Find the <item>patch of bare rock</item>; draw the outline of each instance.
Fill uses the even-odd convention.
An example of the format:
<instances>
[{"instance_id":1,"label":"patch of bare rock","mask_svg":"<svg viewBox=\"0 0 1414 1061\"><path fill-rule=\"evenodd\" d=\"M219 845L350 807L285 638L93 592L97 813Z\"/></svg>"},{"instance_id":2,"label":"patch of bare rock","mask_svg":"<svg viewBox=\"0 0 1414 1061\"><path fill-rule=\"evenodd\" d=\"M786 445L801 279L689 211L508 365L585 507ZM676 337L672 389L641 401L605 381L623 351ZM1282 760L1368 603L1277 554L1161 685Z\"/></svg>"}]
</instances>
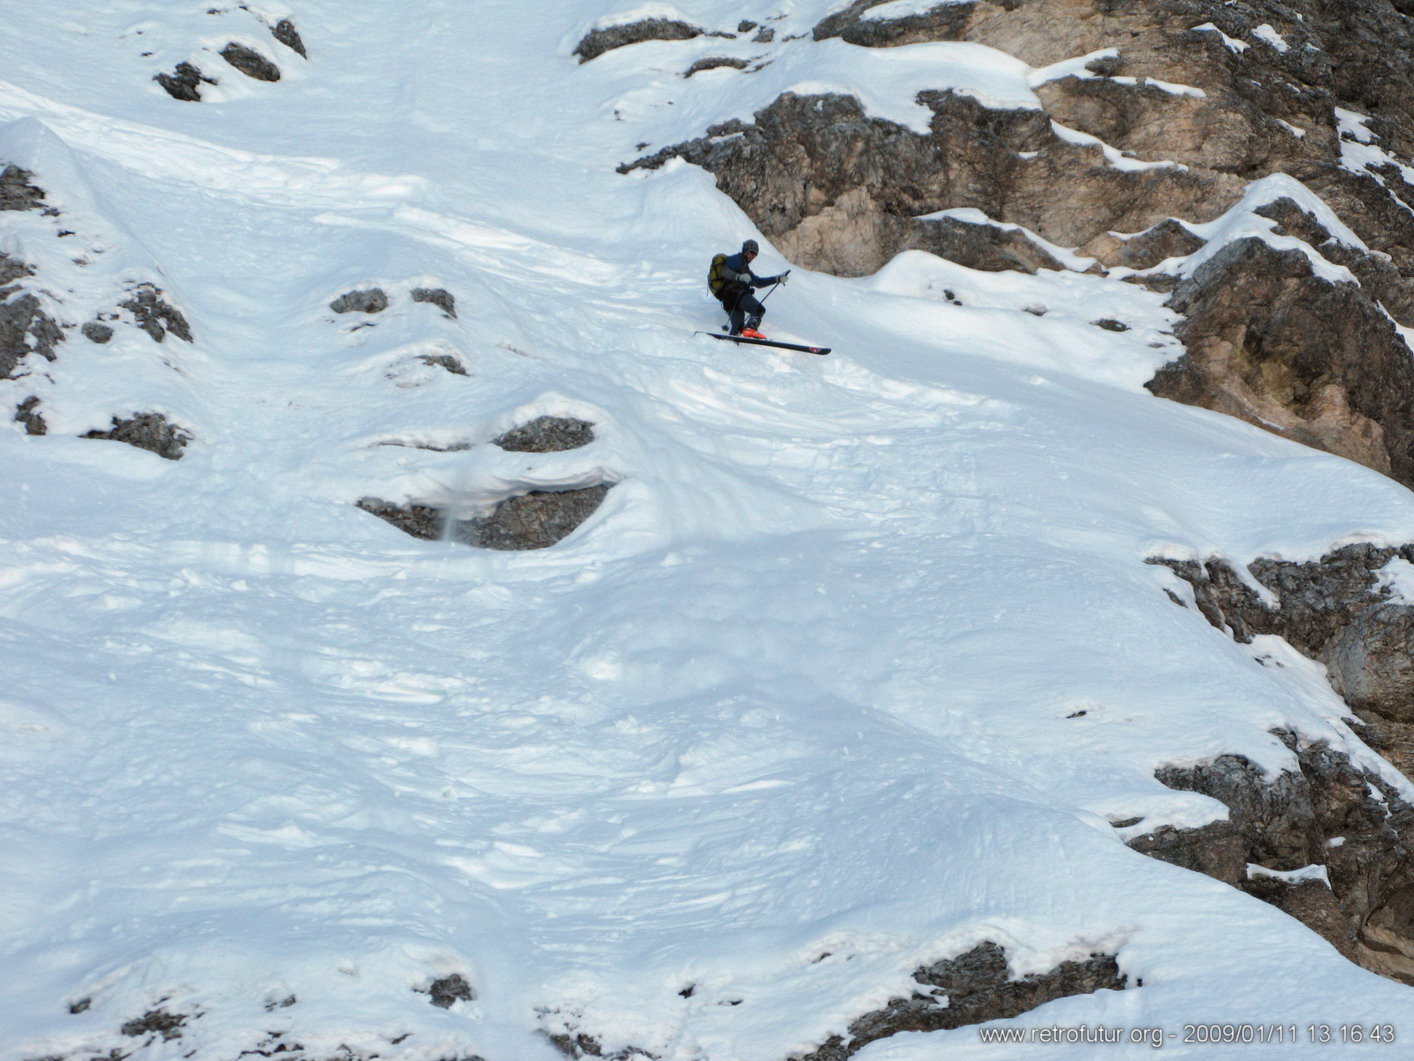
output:
<instances>
[{"instance_id":1,"label":"patch of bare rock","mask_svg":"<svg viewBox=\"0 0 1414 1061\"><path fill-rule=\"evenodd\" d=\"M1045 973L1013 977L1004 948L986 940L961 955L918 968L912 975L917 988L910 996L891 999L885 1006L854 1019L843 1033L833 1035L811 1052L792 1056L789 1061L846 1061L869 1044L901 1033L945 1030L1018 1016L1055 999L1104 990L1123 990L1130 985L1113 955L1097 953L1082 961L1066 961ZM561 1026L548 1037L563 1054L571 1058L598 1057L627 1061L655 1056L631 1047L609 1053L599 1038L562 1014L545 1014Z\"/></svg>"},{"instance_id":2,"label":"patch of bare rock","mask_svg":"<svg viewBox=\"0 0 1414 1061\"><path fill-rule=\"evenodd\" d=\"M631 23L591 30L577 45L574 53L581 63L588 62L612 50L629 45L651 40L687 40L703 35L707 30L680 20L663 18L650 18Z\"/></svg>"},{"instance_id":3,"label":"patch of bare rock","mask_svg":"<svg viewBox=\"0 0 1414 1061\"><path fill-rule=\"evenodd\" d=\"M30 1061L120 1061L133 1055L130 1048L144 1051L172 1044L173 1056L195 1057L194 1053L182 1050L182 1042L192 1023L206 1015L199 1007L184 1012L172 1005L172 998L161 998L142 1015L123 1022L116 1032L126 1042L98 1055L92 1048L75 1055L52 1055L26 1059ZM309 1052L292 1030L270 1030L248 1048L240 1051L237 1057L289 1058L293 1061L376 1061L380 1053L358 1051L342 1045L332 1054ZM428 986L412 989L417 993L427 995L432 1005L444 1009L476 998L475 989L462 974L451 974L433 980ZM288 1012L300 1002L294 994L271 997L263 1006L267 1014L282 1014L282 1024L289 1020ZM92 1008L93 998L86 996L67 1006L69 1013L76 1015L87 1013ZM438 1061L486 1061L480 1055L464 1053L438 1055ZM408 1032L388 1039L390 1045L401 1044L411 1037Z\"/></svg>"},{"instance_id":4,"label":"patch of bare rock","mask_svg":"<svg viewBox=\"0 0 1414 1061\"><path fill-rule=\"evenodd\" d=\"M571 450L585 446L594 440L593 423L577 418L545 415L513 428L492 440L493 444L504 450L518 452L535 452L539 453Z\"/></svg>"},{"instance_id":5,"label":"patch of bare rock","mask_svg":"<svg viewBox=\"0 0 1414 1061\"><path fill-rule=\"evenodd\" d=\"M269 82L278 82L281 78L281 73L278 67L264 55L249 46L230 41L221 51L221 57L235 69L253 79Z\"/></svg>"},{"instance_id":6,"label":"patch of bare rock","mask_svg":"<svg viewBox=\"0 0 1414 1061\"><path fill-rule=\"evenodd\" d=\"M266 53L246 43L230 39L217 54L227 65L248 78L268 83L278 82L283 77L279 65ZM218 85L220 80L189 59L178 63L172 71L159 73L153 78L170 97L183 102L202 102L202 85ZM256 15L272 38L304 59L308 58L307 48L293 21L286 17L273 22ZM207 14L218 16L230 13L226 8L211 8ZM242 3L238 9L249 15L255 15Z\"/></svg>"},{"instance_id":7,"label":"patch of bare rock","mask_svg":"<svg viewBox=\"0 0 1414 1061\"><path fill-rule=\"evenodd\" d=\"M153 412L134 413L128 418L113 417L110 428L106 430L91 430L81 437L119 441L155 453L165 459L176 461L180 459L186 446L191 440L191 434L171 422L162 414Z\"/></svg>"},{"instance_id":8,"label":"patch of bare rock","mask_svg":"<svg viewBox=\"0 0 1414 1061\"><path fill-rule=\"evenodd\" d=\"M521 551L548 548L563 540L595 512L614 483L602 482L588 486L555 490L532 490L503 499L486 514L464 519L443 506L410 502L400 504L369 496L359 500L357 506L415 537L427 541L448 540L480 548L502 551ZM515 427L492 440L492 444L511 452L546 453L577 449L594 441L593 423L575 418L545 415Z\"/></svg>"},{"instance_id":9,"label":"patch of bare rock","mask_svg":"<svg viewBox=\"0 0 1414 1061\"><path fill-rule=\"evenodd\" d=\"M411 535L424 540L449 540L479 548L503 551L522 551L549 548L564 539L597 510L613 484L606 482L587 487L561 490L534 490L507 498L496 504L488 515L468 519L452 517L444 508L415 504L397 504L375 498L364 498L357 502L358 507L379 517Z\"/></svg>"},{"instance_id":10,"label":"patch of bare rock","mask_svg":"<svg viewBox=\"0 0 1414 1061\"><path fill-rule=\"evenodd\" d=\"M329 309L338 314L356 313L377 314L386 311L392 303L388 294L380 287L350 290L340 295L329 304ZM455 297L444 288L417 287L410 291L411 300L415 303L429 304L441 309L446 319L456 319Z\"/></svg>"}]
</instances>

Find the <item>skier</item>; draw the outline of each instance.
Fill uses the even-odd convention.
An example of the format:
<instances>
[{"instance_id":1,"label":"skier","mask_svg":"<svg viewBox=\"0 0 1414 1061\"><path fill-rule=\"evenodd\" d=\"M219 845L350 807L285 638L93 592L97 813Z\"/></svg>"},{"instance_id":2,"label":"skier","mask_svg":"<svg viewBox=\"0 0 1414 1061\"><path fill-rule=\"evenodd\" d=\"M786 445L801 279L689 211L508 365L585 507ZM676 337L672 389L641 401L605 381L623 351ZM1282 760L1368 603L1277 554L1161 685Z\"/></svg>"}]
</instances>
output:
<instances>
[{"instance_id":1,"label":"skier","mask_svg":"<svg viewBox=\"0 0 1414 1061\"><path fill-rule=\"evenodd\" d=\"M709 288L729 315L730 335L763 340L767 338L758 330L765 308L754 296L754 289L772 286L785 280L789 274L789 269L775 276L758 278L749 267L759 253L759 247L755 239L747 239L743 244L740 252L729 256L720 255L714 256L709 274Z\"/></svg>"}]
</instances>

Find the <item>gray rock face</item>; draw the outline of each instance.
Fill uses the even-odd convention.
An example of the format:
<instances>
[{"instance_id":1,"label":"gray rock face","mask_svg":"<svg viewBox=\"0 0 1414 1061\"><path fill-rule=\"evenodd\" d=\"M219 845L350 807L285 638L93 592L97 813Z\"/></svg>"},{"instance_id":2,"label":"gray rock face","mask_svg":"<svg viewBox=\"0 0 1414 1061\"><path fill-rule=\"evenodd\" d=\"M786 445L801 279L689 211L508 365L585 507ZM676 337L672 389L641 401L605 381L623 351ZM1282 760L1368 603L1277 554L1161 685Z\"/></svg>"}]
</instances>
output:
<instances>
[{"instance_id":1,"label":"gray rock face","mask_svg":"<svg viewBox=\"0 0 1414 1061\"><path fill-rule=\"evenodd\" d=\"M0 211L18 211L39 210L45 208L44 191L33 184L34 174L12 163L0 170Z\"/></svg>"},{"instance_id":2,"label":"gray rock face","mask_svg":"<svg viewBox=\"0 0 1414 1061\"><path fill-rule=\"evenodd\" d=\"M217 84L216 80L203 74L199 68L189 62L178 63L173 73L158 73L154 78L171 97L180 101L201 102L200 88L201 84Z\"/></svg>"},{"instance_id":3,"label":"gray rock face","mask_svg":"<svg viewBox=\"0 0 1414 1061\"><path fill-rule=\"evenodd\" d=\"M336 313L342 314L351 312L374 313L382 312L388 308L390 302L385 292L379 288L348 291L330 303L330 308Z\"/></svg>"},{"instance_id":4,"label":"gray rock face","mask_svg":"<svg viewBox=\"0 0 1414 1061\"><path fill-rule=\"evenodd\" d=\"M24 425L28 435L35 436L42 436L48 433L47 425L39 410L40 400L37 396L30 395L16 407L15 421Z\"/></svg>"},{"instance_id":5,"label":"gray rock face","mask_svg":"<svg viewBox=\"0 0 1414 1061\"><path fill-rule=\"evenodd\" d=\"M868 19L864 17L870 9L879 6L887 0L856 0L845 10L828 17L813 29L814 40L838 37L852 44L868 47L890 47L930 41L961 40L974 15L975 3L939 3L930 10L904 17L889 19Z\"/></svg>"},{"instance_id":6,"label":"gray rock face","mask_svg":"<svg viewBox=\"0 0 1414 1061\"><path fill-rule=\"evenodd\" d=\"M410 504L399 505L376 498L366 497L357 501L357 507L382 519L413 537L430 541L441 540L445 532L447 520L443 510L430 506Z\"/></svg>"},{"instance_id":7,"label":"gray rock face","mask_svg":"<svg viewBox=\"0 0 1414 1061\"><path fill-rule=\"evenodd\" d=\"M726 57L707 57L695 61L684 73L684 78L689 78L696 74L707 70L723 68L729 68L741 70L748 68L751 64L745 59Z\"/></svg>"},{"instance_id":8,"label":"gray rock face","mask_svg":"<svg viewBox=\"0 0 1414 1061\"><path fill-rule=\"evenodd\" d=\"M1259 633L1280 636L1305 655L1325 665L1332 685L1366 726L1361 735L1407 775L1414 777L1414 618L1414 607L1395 595L1380 573L1389 563L1414 561L1414 544L1396 548L1357 544L1341 548L1315 562L1303 563L1262 558L1249 565L1248 574L1275 596L1275 603L1264 602L1226 561L1213 559L1204 563L1157 559L1150 561L1169 567L1191 585L1198 609L1214 627L1229 632L1239 643L1248 643Z\"/></svg>"},{"instance_id":9,"label":"gray rock face","mask_svg":"<svg viewBox=\"0 0 1414 1061\"><path fill-rule=\"evenodd\" d=\"M793 1055L789 1061L845 1061L869 1044L900 1033L944 1030L1013 1017L1059 998L1105 990L1123 990L1129 986L1113 955L1095 954L1083 961L1068 961L1047 972L1016 979L1010 978L1007 955L1000 945L986 940L962 955L917 968L912 974L918 989L908 998L893 998L882 1008L852 1020L846 1033L834 1036L807 1054ZM562 1028L547 1037L568 1058L594 1057L627 1060L654 1056L631 1046L608 1054L602 1040L563 1015L554 1012ZM689 987L683 994L689 998L695 989Z\"/></svg>"},{"instance_id":10,"label":"gray rock face","mask_svg":"<svg viewBox=\"0 0 1414 1061\"><path fill-rule=\"evenodd\" d=\"M613 483L602 483L591 487L559 491L534 491L511 497L499 503L488 516L471 519L453 519L441 508L416 504L400 505L374 498L360 499L358 507L423 540L451 540L475 547L503 551L523 551L547 548L564 539L597 510Z\"/></svg>"},{"instance_id":11,"label":"gray rock face","mask_svg":"<svg viewBox=\"0 0 1414 1061\"><path fill-rule=\"evenodd\" d=\"M1128 985L1113 955L1095 954L1082 962L1068 961L1045 973L1011 980L1004 948L988 941L957 957L919 968L912 974L920 989L910 999L893 999L884 1008L852 1021L845 1036L834 1036L815 1050L791 1061L845 1061L870 1043L899 1033L943 1030L1014 1017L1055 999L1103 990L1124 990Z\"/></svg>"},{"instance_id":12,"label":"gray rock face","mask_svg":"<svg viewBox=\"0 0 1414 1061\"><path fill-rule=\"evenodd\" d=\"M38 296L22 291L14 282L34 274L32 268L25 263L0 253L0 379L10 379L20 374L23 363L32 353L51 361L55 360L55 347L66 338L58 323L45 312Z\"/></svg>"},{"instance_id":13,"label":"gray rock face","mask_svg":"<svg viewBox=\"0 0 1414 1061\"><path fill-rule=\"evenodd\" d=\"M163 291L151 283L143 283L133 289L130 298L120 304L121 308L129 310L133 315L138 326L155 341L161 343L169 333L189 343L193 341L191 329L183 314L166 301Z\"/></svg>"},{"instance_id":14,"label":"gray rock face","mask_svg":"<svg viewBox=\"0 0 1414 1061\"><path fill-rule=\"evenodd\" d=\"M613 484L604 483L591 487L560 491L534 491L503 500L488 517L456 522L449 529L449 538L476 547L504 551L515 551L548 548L565 538L598 509Z\"/></svg>"},{"instance_id":15,"label":"gray rock face","mask_svg":"<svg viewBox=\"0 0 1414 1061\"><path fill-rule=\"evenodd\" d=\"M237 70L251 78L267 82L278 82L281 77L281 72L275 64L256 50L236 42L229 42L220 53L223 59Z\"/></svg>"},{"instance_id":16,"label":"gray rock face","mask_svg":"<svg viewBox=\"0 0 1414 1061\"><path fill-rule=\"evenodd\" d=\"M952 218L919 220L904 248L924 250L971 268L986 271L1018 271L1034 275L1040 269L1062 269L1061 263L1022 232L993 225L974 223Z\"/></svg>"},{"instance_id":17,"label":"gray rock face","mask_svg":"<svg viewBox=\"0 0 1414 1061\"><path fill-rule=\"evenodd\" d=\"M574 52L581 63L588 62L611 50L632 44L650 40L684 40L703 35L707 30L678 20L657 18L651 18L628 24L593 30L580 41Z\"/></svg>"},{"instance_id":18,"label":"gray rock face","mask_svg":"<svg viewBox=\"0 0 1414 1061\"><path fill-rule=\"evenodd\" d=\"M1303 743L1292 733L1277 734L1297 756L1299 769L1269 778L1241 756L1222 756L1191 768L1164 768L1157 778L1174 789L1203 793L1228 805L1230 819L1193 831L1160 830L1131 842L1131 846L1152 856L1205 873L1272 903L1313 928L1352 960L1380 974L1414 984L1414 929L1407 912L1414 895L1414 809L1383 779L1354 765L1348 756L1321 743ZM1248 876L1248 863L1279 873L1323 866L1330 885L1311 879L1292 881L1269 875Z\"/></svg>"},{"instance_id":19,"label":"gray rock face","mask_svg":"<svg viewBox=\"0 0 1414 1061\"><path fill-rule=\"evenodd\" d=\"M92 342L101 345L107 344L113 338L114 330L110 327L95 321L85 322L81 329L82 334Z\"/></svg>"},{"instance_id":20,"label":"gray rock face","mask_svg":"<svg viewBox=\"0 0 1414 1061\"><path fill-rule=\"evenodd\" d=\"M953 208L978 208L991 219L1020 225L1061 246L1079 246L1108 231L1141 231L1185 208L1209 221L1237 200L1243 182L1176 168L1123 171L1110 166L1101 149L1058 137L1044 111L990 110L971 97L948 92L919 96L934 114L926 135L865 114L853 97L784 95L756 115L752 125L734 121L709 129L705 137L670 147L620 168L621 172L658 167L677 156L713 172L718 183L793 262L842 275L863 275L877 270L902 249L927 245L929 224L915 218Z\"/></svg>"},{"instance_id":21,"label":"gray rock face","mask_svg":"<svg viewBox=\"0 0 1414 1061\"><path fill-rule=\"evenodd\" d=\"M1152 269L1168 259L1185 257L1194 253L1204 245L1205 241L1175 219L1170 218L1127 240L1119 250L1117 256L1120 265L1137 270Z\"/></svg>"},{"instance_id":22,"label":"gray rock face","mask_svg":"<svg viewBox=\"0 0 1414 1061\"><path fill-rule=\"evenodd\" d=\"M292 49L304 58L308 57L306 47L293 22L288 19L281 19L271 29L272 36L279 42Z\"/></svg>"},{"instance_id":23,"label":"gray rock face","mask_svg":"<svg viewBox=\"0 0 1414 1061\"><path fill-rule=\"evenodd\" d=\"M168 421L161 413L137 413L128 419L112 418L112 427L105 431L94 430L84 434L83 438L106 439L123 442L138 448L148 450L168 460L179 460L192 435Z\"/></svg>"},{"instance_id":24,"label":"gray rock face","mask_svg":"<svg viewBox=\"0 0 1414 1061\"><path fill-rule=\"evenodd\" d=\"M1175 332L1188 349L1183 357L1161 370L1148 385L1155 394L1233 415L1303 443L1345 456L1414 486L1414 366L1407 345L1381 306L1356 284L1333 283L1315 275L1308 256L1296 250L1278 251L1261 239L1249 238L1228 245L1176 288L1169 304L1187 316Z\"/></svg>"},{"instance_id":25,"label":"gray rock face","mask_svg":"<svg viewBox=\"0 0 1414 1061\"><path fill-rule=\"evenodd\" d=\"M449 354L439 355L421 355L419 361L430 366L440 367L455 375L468 376L469 374L465 366L460 360Z\"/></svg>"},{"instance_id":26,"label":"gray rock face","mask_svg":"<svg viewBox=\"0 0 1414 1061\"><path fill-rule=\"evenodd\" d=\"M593 424L580 419L549 416L541 416L511 430L492 440L493 444L507 451L530 452L546 452L565 451L585 446L594 440Z\"/></svg>"},{"instance_id":27,"label":"gray rock face","mask_svg":"<svg viewBox=\"0 0 1414 1061\"><path fill-rule=\"evenodd\" d=\"M432 304L441 309L448 318L455 319L457 315L455 308L455 298L451 293L441 288L429 288L419 287L412 290L411 295L414 302Z\"/></svg>"},{"instance_id":28,"label":"gray rock face","mask_svg":"<svg viewBox=\"0 0 1414 1061\"><path fill-rule=\"evenodd\" d=\"M473 1001L477 996L471 984L460 973L436 979L426 990L432 1005L444 1009L450 1009L457 1001Z\"/></svg>"}]
</instances>

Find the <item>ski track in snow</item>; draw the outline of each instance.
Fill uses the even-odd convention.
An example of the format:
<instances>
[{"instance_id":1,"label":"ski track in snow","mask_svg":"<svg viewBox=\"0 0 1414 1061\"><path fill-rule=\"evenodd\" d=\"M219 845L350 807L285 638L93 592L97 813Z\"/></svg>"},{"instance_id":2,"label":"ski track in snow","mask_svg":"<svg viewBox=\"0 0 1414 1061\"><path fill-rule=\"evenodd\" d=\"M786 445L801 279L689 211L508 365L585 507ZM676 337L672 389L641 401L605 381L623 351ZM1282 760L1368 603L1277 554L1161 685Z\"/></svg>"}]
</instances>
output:
<instances>
[{"instance_id":1,"label":"ski track in snow","mask_svg":"<svg viewBox=\"0 0 1414 1061\"><path fill-rule=\"evenodd\" d=\"M123 1048L137 1059L236 1057L282 1032L319 1058L347 1048L400 1061L561 1057L539 1031L580 1027L611 1052L633 1045L669 1060L780 1061L912 989L911 970L993 939L1024 974L1108 947L1143 988L1060 1000L1017 1022L1167 1027L1193 1020L1399 1022L1408 989L1360 971L1274 908L1126 849L1107 818L1200 826L1223 808L1152 780L1157 766L1235 752L1276 770L1291 762L1273 726L1333 741L1404 787L1344 727L1344 705L1299 657L1271 669L1168 597L1150 554L1315 557L1343 539L1414 539L1414 506L1390 480L1213 414L1153 400L1141 385L1175 349L1160 296L1078 275L979 274L915 253L860 281L800 273L768 303L768 332L834 344L828 358L736 349L689 335L721 316L701 289L706 257L757 232L700 172L679 165L627 179L612 172L638 141L673 142L796 84L826 55L830 84L870 81L871 103L908 121L918 80L955 78L1024 100L1029 71L982 48L866 51L794 39L840 3L788 4L759 75L679 76L701 51L745 46L719 38L634 45L579 66L568 31L669 9L552 0L527 19L522 4L410 5L399 17L318 0L255 11L125 1L55 29L42 11L11 14L0 119L43 121L101 192L86 219L118 246L63 303L77 314L124 277L135 232L192 319L194 345L127 340L121 358L70 341L44 375L0 384L5 403L41 392L52 435L0 434L9 488L0 572L0 806L3 1023L17 1059ZM550 551L515 555L414 540L352 506L362 495L473 506L518 488L616 480L595 516ZM221 71L226 96L197 106L167 99L149 77L242 35L265 42L292 76L267 86ZM181 462L72 434L150 401L194 428ZM557 454L503 453L489 439L546 411L596 421L591 446ZM963 1029L876 1042L860 1058L1004 1057ZM143 1043L115 1029L157 1007L189 1015L181 1040ZM309 63L270 45L259 20L293 15L307 37ZM479 997L443 1012L418 991L451 972L467 975ZM391 295L384 314L333 314L338 294L377 284ZM707 28L735 27L739 9L693 0L670 9ZM455 320L410 299L415 286L444 286L458 298ZM459 358L467 377L425 364L428 354ZM1132 325L1120 336L1089 323L1109 313ZM1146 1046L1107 1048L1107 1058L1151 1056Z\"/></svg>"}]
</instances>

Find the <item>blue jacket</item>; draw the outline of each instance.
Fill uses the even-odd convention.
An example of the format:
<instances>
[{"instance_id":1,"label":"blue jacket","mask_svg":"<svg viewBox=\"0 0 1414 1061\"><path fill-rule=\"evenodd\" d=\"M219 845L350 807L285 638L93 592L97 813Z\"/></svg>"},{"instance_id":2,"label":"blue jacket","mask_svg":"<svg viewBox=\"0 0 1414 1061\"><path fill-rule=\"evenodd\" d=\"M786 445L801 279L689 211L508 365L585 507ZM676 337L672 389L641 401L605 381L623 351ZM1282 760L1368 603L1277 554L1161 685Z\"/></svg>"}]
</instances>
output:
<instances>
[{"instance_id":1,"label":"blue jacket","mask_svg":"<svg viewBox=\"0 0 1414 1061\"><path fill-rule=\"evenodd\" d=\"M728 257L724 264L724 272L729 283L734 282L743 284L751 288L768 287L779 282L780 276L758 277L751 271L744 252L739 252Z\"/></svg>"}]
</instances>

